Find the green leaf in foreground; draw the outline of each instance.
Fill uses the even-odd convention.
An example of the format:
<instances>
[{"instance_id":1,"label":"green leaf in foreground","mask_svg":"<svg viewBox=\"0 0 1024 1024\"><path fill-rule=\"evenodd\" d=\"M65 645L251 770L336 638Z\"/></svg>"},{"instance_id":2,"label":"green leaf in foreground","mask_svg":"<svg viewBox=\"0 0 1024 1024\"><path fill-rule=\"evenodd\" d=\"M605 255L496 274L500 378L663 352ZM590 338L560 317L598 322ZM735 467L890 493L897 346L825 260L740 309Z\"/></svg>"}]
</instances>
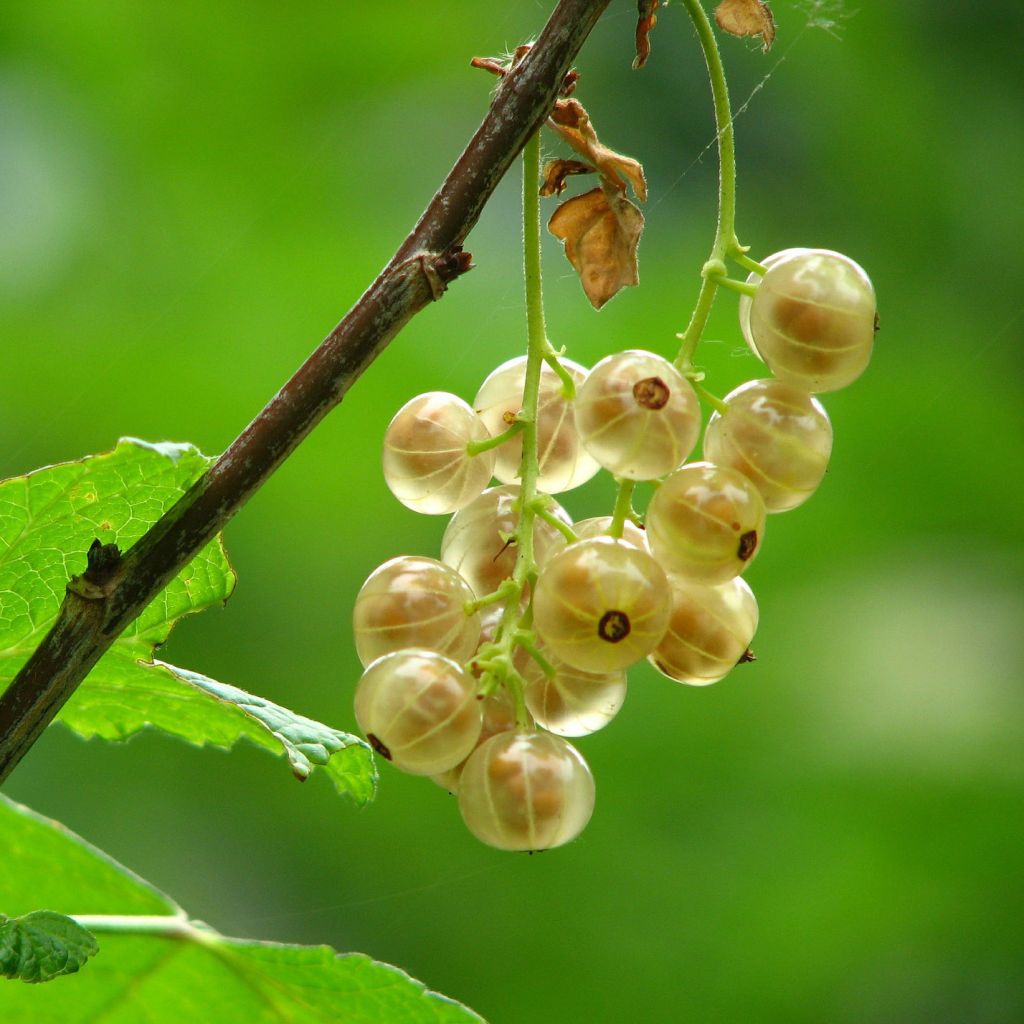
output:
<instances>
[{"instance_id":1,"label":"green leaf in foreground","mask_svg":"<svg viewBox=\"0 0 1024 1024\"><path fill-rule=\"evenodd\" d=\"M85 1024L100 1018L107 1024L178 1023L183 1019L231 1024L279 1024L282 1020L314 1024L343 1021L349 1024L477 1024L482 1019L466 1007L429 990L400 970L358 954L338 954L326 946L308 947L230 939L189 920L183 911L164 896L63 827L0 796L0 850L5 870L0 873L0 906L19 911L28 899L77 916L81 924L100 936L100 954L77 977L59 985L37 986L0 984L0 1020L31 1021L35 1024Z\"/></svg>"},{"instance_id":2,"label":"green leaf in foreground","mask_svg":"<svg viewBox=\"0 0 1024 1024\"><path fill-rule=\"evenodd\" d=\"M364 741L303 717L239 689L153 659L155 649L166 641L179 618L227 601L236 578L219 537L205 547L143 612L101 659L57 718L82 737L121 741L151 727L196 745L230 748L242 737L269 751L286 756L294 774L302 780L321 765L339 790L363 805L374 797L376 778L372 755ZM86 569L86 551L95 538L127 550L203 473L211 461L191 445L151 444L124 438L111 452L49 467L0 483L0 691L14 676L56 619L68 580Z\"/></svg>"},{"instance_id":3,"label":"green leaf in foreground","mask_svg":"<svg viewBox=\"0 0 1024 1024\"><path fill-rule=\"evenodd\" d=\"M0 976L32 983L44 982L63 975L77 972L87 959L95 954L98 948L95 938L86 929L69 917L50 911L35 911L21 917L7 918L0 913Z\"/></svg>"}]
</instances>

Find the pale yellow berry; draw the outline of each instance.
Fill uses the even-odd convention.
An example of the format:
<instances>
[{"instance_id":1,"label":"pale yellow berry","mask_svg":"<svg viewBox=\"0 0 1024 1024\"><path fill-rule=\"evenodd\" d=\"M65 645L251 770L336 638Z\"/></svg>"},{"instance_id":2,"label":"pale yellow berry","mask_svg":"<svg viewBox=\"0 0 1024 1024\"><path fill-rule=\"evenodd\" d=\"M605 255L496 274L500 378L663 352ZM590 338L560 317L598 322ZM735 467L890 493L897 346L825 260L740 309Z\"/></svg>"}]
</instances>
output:
<instances>
[{"instance_id":1,"label":"pale yellow berry","mask_svg":"<svg viewBox=\"0 0 1024 1024\"><path fill-rule=\"evenodd\" d=\"M768 512L780 512L797 507L813 494L825 474L832 446L832 428L825 409L815 397L778 379L749 381L725 397L725 411L713 413L705 430L704 455L710 462L739 470L758 488Z\"/></svg>"},{"instance_id":2,"label":"pale yellow berry","mask_svg":"<svg viewBox=\"0 0 1024 1024\"><path fill-rule=\"evenodd\" d=\"M652 553L667 571L691 580L708 584L723 583L744 571L760 547L765 521L764 501L752 483L735 469L699 462L682 467L663 481L650 502L645 520L648 542Z\"/></svg>"},{"instance_id":3,"label":"pale yellow berry","mask_svg":"<svg viewBox=\"0 0 1024 1024\"><path fill-rule=\"evenodd\" d=\"M503 850L534 851L560 846L576 838L590 819L594 805L595 789L590 769L578 751L564 739L547 733L519 730L498 734L479 747L469 759L463 770L459 786L459 806L464 821L472 833L484 843Z\"/></svg>"},{"instance_id":4,"label":"pale yellow berry","mask_svg":"<svg viewBox=\"0 0 1024 1024\"><path fill-rule=\"evenodd\" d=\"M431 775L449 770L466 758L475 746L481 730L481 708L476 696L476 680L457 663L436 652L418 648L388 654L372 663L357 684L354 703L357 722L374 749L397 767L412 774Z\"/></svg>"},{"instance_id":5,"label":"pale yellow berry","mask_svg":"<svg viewBox=\"0 0 1024 1024\"><path fill-rule=\"evenodd\" d=\"M876 300L871 282L861 267L846 256L826 250L806 250L781 258L767 269L750 305L750 329L757 351L776 377L811 393L833 391L848 385L862 374L870 361L876 325Z\"/></svg>"},{"instance_id":6,"label":"pale yellow berry","mask_svg":"<svg viewBox=\"0 0 1024 1024\"><path fill-rule=\"evenodd\" d=\"M591 370L580 389L575 404L576 422L583 444L600 465L616 476L636 480L647 480L662 476L677 468L693 450L700 432L701 416L698 400L692 386L669 361L654 353L638 350L629 350L606 357Z\"/></svg>"},{"instance_id":7,"label":"pale yellow berry","mask_svg":"<svg viewBox=\"0 0 1024 1024\"><path fill-rule=\"evenodd\" d=\"M442 562L424 556L399 556L378 567L364 583L356 599L353 614L354 636L357 653L364 666L393 651L415 647L438 651L461 663L468 659L480 643L481 621L479 611L467 611L467 605L474 600L473 591L456 571Z\"/></svg>"},{"instance_id":8,"label":"pale yellow berry","mask_svg":"<svg viewBox=\"0 0 1024 1024\"><path fill-rule=\"evenodd\" d=\"M746 657L758 623L758 607L753 593L745 581L738 577L718 586L706 586L669 576L672 593L672 615L665 636L648 659L659 672L679 682L697 686L708 685L721 679L739 662Z\"/></svg>"},{"instance_id":9,"label":"pale yellow berry","mask_svg":"<svg viewBox=\"0 0 1024 1024\"><path fill-rule=\"evenodd\" d=\"M501 582L513 574L518 550L511 539L519 520L517 505L520 494L519 485L505 485L487 490L468 506L452 517L442 539L440 559L457 570L470 585L479 598L496 591ZM543 566L549 557L567 544L564 536L552 525L538 518L534 520L533 536L534 558L538 566ZM562 508L552 501L550 510L568 525L572 522Z\"/></svg>"},{"instance_id":10,"label":"pale yellow berry","mask_svg":"<svg viewBox=\"0 0 1024 1024\"><path fill-rule=\"evenodd\" d=\"M538 467L537 489L549 494L559 493L576 487L593 477L599 467L580 443L573 413L573 402L565 398L561 378L545 363L540 374L537 420ZM474 401L474 407L492 436L497 436L507 429L522 409L527 357L517 357L499 366L485 380ZM517 436L497 448L494 475L503 482L511 483L519 478L523 437ZM586 369L570 360L560 359L561 364L578 386L586 375Z\"/></svg>"},{"instance_id":11,"label":"pale yellow berry","mask_svg":"<svg viewBox=\"0 0 1024 1024\"><path fill-rule=\"evenodd\" d=\"M663 637L671 610L668 584L664 571L650 554L625 542L602 537L576 542L552 558L539 575L534 596L534 625L545 647L566 664L588 672L609 673L622 669L644 658Z\"/></svg>"},{"instance_id":12,"label":"pale yellow berry","mask_svg":"<svg viewBox=\"0 0 1024 1024\"><path fill-rule=\"evenodd\" d=\"M447 514L462 508L478 496L491 481L495 458L493 450L470 456L467 451L468 443L486 440L489 436L483 423L466 402L454 395L444 392L431 392L415 397L398 411L386 430L383 451L383 470L385 482L398 500L413 510L428 514Z\"/></svg>"}]
</instances>

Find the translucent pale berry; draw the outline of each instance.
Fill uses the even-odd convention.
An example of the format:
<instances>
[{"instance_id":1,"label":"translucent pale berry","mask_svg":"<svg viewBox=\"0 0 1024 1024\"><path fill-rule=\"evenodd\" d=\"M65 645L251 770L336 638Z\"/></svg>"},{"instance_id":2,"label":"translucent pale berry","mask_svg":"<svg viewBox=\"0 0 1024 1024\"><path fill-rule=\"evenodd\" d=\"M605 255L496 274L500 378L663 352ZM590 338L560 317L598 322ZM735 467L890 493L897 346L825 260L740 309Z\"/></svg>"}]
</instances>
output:
<instances>
[{"instance_id":1,"label":"translucent pale berry","mask_svg":"<svg viewBox=\"0 0 1024 1024\"><path fill-rule=\"evenodd\" d=\"M573 416L573 403L563 396L561 379L545 364L541 372L537 421L539 474L537 488L548 494L558 493L577 487L594 476L599 467L581 445ZM496 368L484 381L473 404L490 433L495 436L505 431L522 408L527 357L517 357ZM522 438L517 436L497 449L494 474L501 482L510 483L518 479L522 450ZM578 386L586 375L585 367L563 358L560 362Z\"/></svg>"},{"instance_id":2,"label":"translucent pale berry","mask_svg":"<svg viewBox=\"0 0 1024 1024\"><path fill-rule=\"evenodd\" d=\"M577 522L572 528L580 540L607 535L612 522L612 516L605 516L591 518ZM646 551L648 547L645 531L627 518L623 525L622 540L634 546Z\"/></svg>"},{"instance_id":3,"label":"translucent pale berry","mask_svg":"<svg viewBox=\"0 0 1024 1024\"><path fill-rule=\"evenodd\" d=\"M442 539L440 559L461 573L479 598L491 593L514 571L517 552L515 545L507 540L518 524L518 513L515 508L520 492L518 485L504 485L486 491L451 519ZM534 559L541 567L554 552L565 546L566 540L557 529L543 520L536 519L533 532ZM555 502L551 510L569 526L572 520Z\"/></svg>"},{"instance_id":4,"label":"translucent pale berry","mask_svg":"<svg viewBox=\"0 0 1024 1024\"><path fill-rule=\"evenodd\" d=\"M698 400L691 385L669 361L651 352L631 350L606 357L593 368L579 390L575 404L576 422L582 440L588 451L603 467L617 476L637 480L645 480L663 476L679 466L693 450L700 432L701 418Z\"/></svg>"},{"instance_id":5,"label":"translucent pale berry","mask_svg":"<svg viewBox=\"0 0 1024 1024\"><path fill-rule=\"evenodd\" d=\"M385 481L396 498L412 510L429 514L448 514L465 506L482 492L492 479L495 456L491 450L470 457L466 449L467 443L486 440L489 436L484 425L465 401L455 395L444 392L431 392L414 397L398 411L386 430L383 451L383 470Z\"/></svg>"},{"instance_id":6,"label":"translucent pale berry","mask_svg":"<svg viewBox=\"0 0 1024 1024\"><path fill-rule=\"evenodd\" d=\"M534 597L534 624L545 647L566 664L588 672L609 673L624 668L648 655L663 637L671 610L669 587L664 571L649 553L622 541L601 537L577 542L553 557L539 574Z\"/></svg>"},{"instance_id":7,"label":"translucent pale berry","mask_svg":"<svg viewBox=\"0 0 1024 1024\"><path fill-rule=\"evenodd\" d=\"M505 690L499 690L484 699L481 703L483 720L482 727L475 749L497 734L516 729L516 717L512 702ZM462 773L468 757L452 769L432 776L433 781L450 792L457 794Z\"/></svg>"},{"instance_id":8,"label":"translucent pale berry","mask_svg":"<svg viewBox=\"0 0 1024 1024\"><path fill-rule=\"evenodd\" d=\"M467 827L482 842L503 850L533 851L558 847L577 837L590 819L594 805L595 789L590 769L578 751L564 739L550 734L531 731L501 732L479 747L465 764L459 784L459 808Z\"/></svg>"},{"instance_id":9,"label":"translucent pale berry","mask_svg":"<svg viewBox=\"0 0 1024 1024\"><path fill-rule=\"evenodd\" d=\"M811 393L832 391L844 387L861 375L870 361L876 321L876 300L871 282L861 267L845 256L825 250L808 250L783 257L770 266L758 286L750 307L750 329L757 350L776 377Z\"/></svg>"},{"instance_id":10,"label":"translucent pale berry","mask_svg":"<svg viewBox=\"0 0 1024 1024\"><path fill-rule=\"evenodd\" d=\"M662 674L679 682L697 686L707 685L722 679L747 653L758 622L758 606L749 585L739 577L717 586L706 586L670 576L672 591L672 614L666 635L648 659Z\"/></svg>"},{"instance_id":11,"label":"translucent pale berry","mask_svg":"<svg viewBox=\"0 0 1024 1024\"><path fill-rule=\"evenodd\" d=\"M524 664L522 673L526 683L524 694L527 707L537 724L550 732L563 736L575 737L587 735L601 729L613 719L625 700L627 683L625 670L599 674L576 669L551 656L550 660L555 671L553 676L547 676L539 664L531 658Z\"/></svg>"},{"instance_id":12,"label":"translucent pale berry","mask_svg":"<svg viewBox=\"0 0 1024 1024\"><path fill-rule=\"evenodd\" d=\"M411 649L388 654L372 663L360 679L355 692L355 715L360 727L376 751L399 768L412 774L431 775L446 771L464 760L476 744L481 728L481 704L476 698L476 681L459 664L436 652L420 649Z\"/></svg>"},{"instance_id":13,"label":"translucent pale berry","mask_svg":"<svg viewBox=\"0 0 1024 1024\"><path fill-rule=\"evenodd\" d=\"M358 655L364 666L393 651L414 647L424 648L444 654L461 663L468 659L480 643L481 621L479 612L466 613L466 604L475 600L471 588L453 568L435 559L419 556L399 556L378 567L365 582L356 598L353 616L355 642Z\"/></svg>"},{"instance_id":14,"label":"translucent pale berry","mask_svg":"<svg viewBox=\"0 0 1024 1024\"><path fill-rule=\"evenodd\" d=\"M753 354L763 361L752 336L750 325L750 310L752 297L741 293L738 299L738 311L739 321L742 333ZM758 262L766 269L781 259L793 254L807 252L807 248L796 247L785 249L769 255ZM762 275L752 271L747 278L746 283L755 286L759 285Z\"/></svg>"},{"instance_id":15,"label":"translucent pale berry","mask_svg":"<svg viewBox=\"0 0 1024 1024\"><path fill-rule=\"evenodd\" d=\"M736 469L700 462L686 465L669 476L659 487L649 505L645 522L648 541L652 553L667 571L697 582L709 584L723 583L745 570L759 549L765 522L765 504L755 486Z\"/></svg>"},{"instance_id":16,"label":"translucent pale berry","mask_svg":"<svg viewBox=\"0 0 1024 1024\"><path fill-rule=\"evenodd\" d=\"M764 500L768 512L779 512L795 508L812 495L824 476L832 446L832 427L821 402L809 394L776 379L749 381L725 397L726 411L713 413L705 430L704 455L710 462L739 470L753 482Z\"/></svg>"}]
</instances>

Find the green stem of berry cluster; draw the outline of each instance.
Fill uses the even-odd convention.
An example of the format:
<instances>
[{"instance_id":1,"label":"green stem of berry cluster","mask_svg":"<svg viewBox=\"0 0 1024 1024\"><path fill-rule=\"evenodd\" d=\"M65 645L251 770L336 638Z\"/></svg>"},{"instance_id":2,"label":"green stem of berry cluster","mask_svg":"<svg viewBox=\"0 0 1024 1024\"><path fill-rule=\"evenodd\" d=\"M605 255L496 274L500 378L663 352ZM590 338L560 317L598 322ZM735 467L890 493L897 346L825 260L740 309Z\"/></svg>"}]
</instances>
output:
<instances>
[{"instance_id":1,"label":"green stem of berry cluster","mask_svg":"<svg viewBox=\"0 0 1024 1024\"><path fill-rule=\"evenodd\" d=\"M521 600L526 587L535 582L536 574L533 540L535 518L540 518L569 533L566 539L576 539L567 526L547 510L537 492L538 466L537 424L541 375L544 363L549 363L567 387L572 387L572 380L561 365L546 335L542 290L539 180L540 176L540 133L535 133L523 149L523 211L524 267L528 337L527 359L522 408L513 426L522 434L519 515L514 537L517 555L506 606L493 641L476 661L486 669L480 692L489 693L502 682L508 688L515 704L517 721L522 727L528 724L521 677L513 665L514 648L520 646L548 671L552 668L535 648L530 630L531 611L521 612Z\"/></svg>"},{"instance_id":2,"label":"green stem of berry cluster","mask_svg":"<svg viewBox=\"0 0 1024 1024\"><path fill-rule=\"evenodd\" d=\"M681 0L695 27L706 62L712 89L716 123L719 160L719 203L717 228L711 254L701 270L702 281L696 304L687 329L679 336L681 344L675 363L685 376L694 373L693 357L706 326L719 284L738 284L743 292L749 287L728 278L725 260L730 258L746 270L762 273L765 269L746 255L746 248L739 243L735 230L736 198L736 176L735 147L732 117L725 74L712 26L699 0Z\"/></svg>"},{"instance_id":3,"label":"green stem of berry cluster","mask_svg":"<svg viewBox=\"0 0 1024 1024\"><path fill-rule=\"evenodd\" d=\"M618 539L622 539L625 521L633 518L632 499L636 481L628 479L620 479L618 483L618 492L612 516L612 521L607 532L609 536Z\"/></svg>"},{"instance_id":4,"label":"green stem of berry cluster","mask_svg":"<svg viewBox=\"0 0 1024 1024\"><path fill-rule=\"evenodd\" d=\"M522 419L518 418L509 425L508 429L494 436L478 441L470 441L466 447L467 454L471 456L478 455L498 447L510 440L523 430L525 424Z\"/></svg>"}]
</instances>

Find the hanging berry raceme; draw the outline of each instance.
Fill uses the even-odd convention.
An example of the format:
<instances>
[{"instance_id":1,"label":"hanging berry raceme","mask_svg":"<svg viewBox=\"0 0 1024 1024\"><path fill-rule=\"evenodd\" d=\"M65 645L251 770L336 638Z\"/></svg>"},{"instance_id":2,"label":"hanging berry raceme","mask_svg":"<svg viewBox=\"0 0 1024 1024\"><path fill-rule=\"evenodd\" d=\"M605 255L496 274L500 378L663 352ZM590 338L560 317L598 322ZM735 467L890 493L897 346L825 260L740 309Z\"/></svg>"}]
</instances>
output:
<instances>
[{"instance_id":1,"label":"hanging berry raceme","mask_svg":"<svg viewBox=\"0 0 1024 1024\"><path fill-rule=\"evenodd\" d=\"M704 461L687 461L701 434L698 401L692 382L660 355L631 349L602 359L590 372L572 363L562 366L579 388L575 398L566 397L561 376L544 365L533 400L523 391L527 360L511 360L486 378L473 409L451 394L429 393L407 403L388 427L384 452L389 484L403 502L420 511L454 510L441 539L440 559L405 554L384 564L368 577L355 602L356 651L367 668L356 690L356 718L375 749L406 772L428 775L457 796L465 824L481 841L504 850L538 850L560 845L578 836L593 811L594 782L583 758L563 737L583 737L609 724L624 704L628 669L645 659L663 676L691 687L707 687L753 657L750 647L758 622L757 600L743 577L763 542L766 513L795 509L811 496L824 478L832 446L832 425L814 391L829 390L867 360L864 330L874 299L852 262L818 250L792 249L767 257L758 290L740 297L741 331L780 376L749 380L719 400L705 393L714 406L702 440ZM573 521L549 492L574 488L600 467L616 477L620 490L614 514ZM632 481L650 479L657 486L642 518L631 509ZM765 330L770 308L778 326L799 305L785 330ZM803 331L801 344L789 344L794 322ZM809 341L812 322L826 342ZM833 342L841 335L853 339L851 349Z\"/></svg>"},{"instance_id":2,"label":"hanging berry raceme","mask_svg":"<svg viewBox=\"0 0 1024 1024\"><path fill-rule=\"evenodd\" d=\"M872 284L856 262L829 250L789 247L755 262L735 237L734 175L723 155L718 228L710 259L702 264L700 293L674 363L652 351L632 347L603 357L590 371L556 353L546 336L540 287L539 144L535 135L524 149L524 224L528 354L503 362L485 378L471 405L454 395L435 391L413 398L394 416L384 438L384 477L397 499L418 512L451 515L440 541L440 559L402 554L371 573L355 601L356 650L366 669L355 689L356 719L373 748L400 770L429 777L457 796L463 822L480 841L502 850L544 850L572 841L588 823L596 790L587 762L564 737L583 737L608 725L624 705L628 669L644 661L670 680L698 689L720 681L748 661L760 611L746 575L763 541L767 513L794 509L808 500L823 481L832 448L832 425L816 394L845 386L865 372L877 322ZM772 375L761 373L718 399L693 361L719 285L739 291L739 330ZM561 217L566 252L584 277L635 284L629 239L608 240L606 226L620 232L635 220L620 203L614 222L580 214ZM582 485L602 469L615 478L615 507L576 523L554 497ZM633 165L589 140L603 185L586 201L601 211L615 185L606 168ZM732 119L723 80L714 91L721 152L732 149ZM708 23L698 32L713 79L722 72ZM745 283L728 276L728 260L751 272ZM714 409L701 440L701 401ZM556 160L547 191L561 191ZM633 502L654 488L645 510ZM700 26L701 6L686 5Z\"/></svg>"}]
</instances>

